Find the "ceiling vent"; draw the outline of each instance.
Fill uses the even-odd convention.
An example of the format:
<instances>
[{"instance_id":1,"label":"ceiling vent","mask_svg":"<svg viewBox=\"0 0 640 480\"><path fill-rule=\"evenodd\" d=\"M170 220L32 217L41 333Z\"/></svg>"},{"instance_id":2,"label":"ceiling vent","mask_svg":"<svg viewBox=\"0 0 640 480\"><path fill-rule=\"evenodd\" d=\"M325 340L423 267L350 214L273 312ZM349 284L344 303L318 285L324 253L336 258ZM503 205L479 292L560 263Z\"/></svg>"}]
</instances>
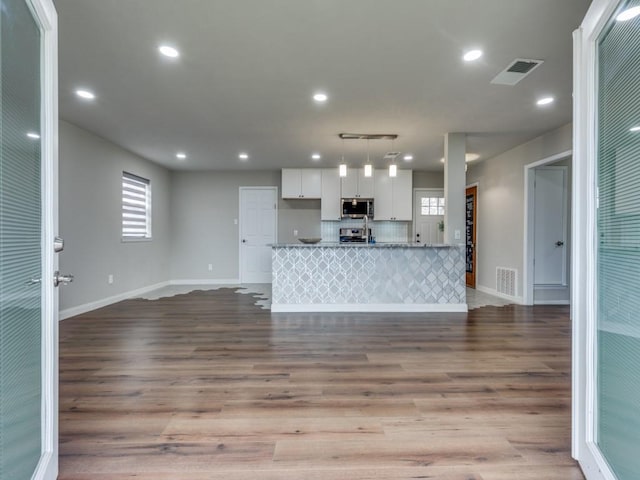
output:
<instances>
[{"instance_id":1,"label":"ceiling vent","mask_svg":"<svg viewBox=\"0 0 640 480\"><path fill-rule=\"evenodd\" d=\"M497 75L490 83L501 85L508 85L512 86L517 84L539 66L543 63L543 60L525 59L517 58L508 67Z\"/></svg>"},{"instance_id":2,"label":"ceiling vent","mask_svg":"<svg viewBox=\"0 0 640 480\"><path fill-rule=\"evenodd\" d=\"M384 155L383 159L386 160L395 160L400 154L400 152L388 152Z\"/></svg>"}]
</instances>

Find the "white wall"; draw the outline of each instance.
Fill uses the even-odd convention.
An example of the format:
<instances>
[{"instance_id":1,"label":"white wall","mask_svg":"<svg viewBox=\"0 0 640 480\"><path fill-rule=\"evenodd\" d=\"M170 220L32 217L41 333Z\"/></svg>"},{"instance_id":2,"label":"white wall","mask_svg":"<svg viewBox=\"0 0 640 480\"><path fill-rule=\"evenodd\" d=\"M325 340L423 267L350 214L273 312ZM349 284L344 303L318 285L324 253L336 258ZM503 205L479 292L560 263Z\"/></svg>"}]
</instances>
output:
<instances>
[{"instance_id":1,"label":"white wall","mask_svg":"<svg viewBox=\"0 0 640 480\"><path fill-rule=\"evenodd\" d=\"M171 184L172 197L171 220L173 230L171 256L171 278L175 280L198 280L237 281L239 277L239 227L233 221L239 218L239 186L276 186L281 196L281 171L255 171L250 172L173 172ZM320 237L320 204L318 200L279 200L278 206L278 242L294 242L293 229L298 230L298 237ZM207 271L210 262L213 266L213 271Z\"/></svg>"},{"instance_id":2,"label":"white wall","mask_svg":"<svg viewBox=\"0 0 640 480\"><path fill-rule=\"evenodd\" d=\"M63 311L96 302L168 280L170 236L168 213L170 205L170 174L168 170L128 152L108 141L64 121L60 121L59 148L59 181L60 235L65 239L65 250L60 255L60 272L75 274L75 281L71 284L60 288L60 309ZM145 242L121 242L121 177L123 170L149 179L151 183L153 208L152 213L152 240ZM109 286L107 279L109 274L114 274L114 283Z\"/></svg>"},{"instance_id":3,"label":"white wall","mask_svg":"<svg viewBox=\"0 0 640 480\"><path fill-rule=\"evenodd\" d=\"M430 171L413 171L413 188L444 188L444 165L443 170L438 172Z\"/></svg>"},{"instance_id":4,"label":"white wall","mask_svg":"<svg viewBox=\"0 0 640 480\"><path fill-rule=\"evenodd\" d=\"M467 175L467 184L478 183L477 279L478 288L491 290L495 289L496 266L515 268L518 272L518 284L517 297L522 297L524 214L524 166L572 148L572 126L568 124L508 151L494 158L482 162L469 164Z\"/></svg>"}]
</instances>

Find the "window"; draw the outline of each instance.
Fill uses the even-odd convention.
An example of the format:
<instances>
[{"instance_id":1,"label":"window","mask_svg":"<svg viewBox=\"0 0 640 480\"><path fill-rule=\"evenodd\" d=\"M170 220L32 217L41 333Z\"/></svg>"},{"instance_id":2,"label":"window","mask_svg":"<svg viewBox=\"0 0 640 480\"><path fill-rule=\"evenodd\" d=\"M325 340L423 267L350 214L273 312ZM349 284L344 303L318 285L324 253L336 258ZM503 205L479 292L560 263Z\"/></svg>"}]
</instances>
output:
<instances>
[{"instance_id":1,"label":"window","mask_svg":"<svg viewBox=\"0 0 640 480\"><path fill-rule=\"evenodd\" d=\"M421 215L425 216L430 215L445 215L445 197L421 197Z\"/></svg>"},{"instance_id":2,"label":"window","mask_svg":"<svg viewBox=\"0 0 640 480\"><path fill-rule=\"evenodd\" d=\"M151 195L150 180L125 172L122 173L122 238L127 240L138 239L151 239Z\"/></svg>"}]
</instances>

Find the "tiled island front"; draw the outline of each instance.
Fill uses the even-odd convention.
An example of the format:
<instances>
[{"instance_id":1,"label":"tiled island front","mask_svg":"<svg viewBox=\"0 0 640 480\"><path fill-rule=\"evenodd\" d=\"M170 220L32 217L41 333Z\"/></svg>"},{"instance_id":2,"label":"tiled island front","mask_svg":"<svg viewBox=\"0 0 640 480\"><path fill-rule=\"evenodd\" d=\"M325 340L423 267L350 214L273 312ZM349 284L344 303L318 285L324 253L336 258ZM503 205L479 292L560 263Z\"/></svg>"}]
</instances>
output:
<instances>
[{"instance_id":1,"label":"tiled island front","mask_svg":"<svg viewBox=\"0 0 640 480\"><path fill-rule=\"evenodd\" d=\"M466 312L465 266L464 247L447 245L428 246L412 244L319 244L315 245L295 244L273 245L272 256L273 281L272 286L272 312Z\"/></svg>"}]
</instances>

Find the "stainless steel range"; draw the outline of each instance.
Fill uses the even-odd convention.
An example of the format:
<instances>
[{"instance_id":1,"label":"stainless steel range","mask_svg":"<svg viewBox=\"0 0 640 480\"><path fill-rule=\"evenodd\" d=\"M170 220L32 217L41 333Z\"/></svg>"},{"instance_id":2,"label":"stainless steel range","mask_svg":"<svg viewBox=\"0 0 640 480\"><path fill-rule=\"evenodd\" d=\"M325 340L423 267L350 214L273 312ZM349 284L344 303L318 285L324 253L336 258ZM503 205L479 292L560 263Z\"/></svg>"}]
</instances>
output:
<instances>
[{"instance_id":1,"label":"stainless steel range","mask_svg":"<svg viewBox=\"0 0 640 480\"><path fill-rule=\"evenodd\" d=\"M368 231L366 234L364 228L340 228L340 243L367 243L368 239L371 234L371 229L367 229Z\"/></svg>"}]
</instances>

